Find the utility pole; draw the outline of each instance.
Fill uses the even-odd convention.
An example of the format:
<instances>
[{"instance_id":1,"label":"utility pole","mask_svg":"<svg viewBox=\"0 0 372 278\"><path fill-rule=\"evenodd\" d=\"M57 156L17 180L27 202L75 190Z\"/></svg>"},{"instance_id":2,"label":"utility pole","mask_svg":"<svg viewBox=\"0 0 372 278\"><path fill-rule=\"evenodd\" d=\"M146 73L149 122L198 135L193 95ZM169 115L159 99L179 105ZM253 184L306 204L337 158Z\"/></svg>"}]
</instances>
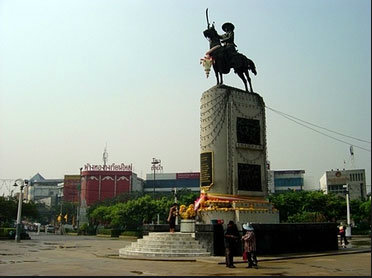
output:
<instances>
[{"instance_id":1,"label":"utility pole","mask_svg":"<svg viewBox=\"0 0 372 278\"><path fill-rule=\"evenodd\" d=\"M17 214L16 232L15 240L18 244L20 242L21 226L21 215L23 199L23 185L21 185L20 189L19 198Z\"/></svg>"},{"instance_id":2,"label":"utility pole","mask_svg":"<svg viewBox=\"0 0 372 278\"><path fill-rule=\"evenodd\" d=\"M78 199L77 214L76 225L78 229L79 227L80 217L80 213L81 199L80 201L81 196L81 192L82 178L82 172L83 168L81 166L80 171L80 185L78 187Z\"/></svg>"},{"instance_id":3,"label":"utility pole","mask_svg":"<svg viewBox=\"0 0 372 278\"><path fill-rule=\"evenodd\" d=\"M351 238L351 229L350 212L350 194L349 189L350 191L350 186L351 185L347 184L342 187L346 188L346 196L347 214L347 226L345 236Z\"/></svg>"},{"instance_id":4,"label":"utility pole","mask_svg":"<svg viewBox=\"0 0 372 278\"><path fill-rule=\"evenodd\" d=\"M177 189L175 186L174 191L174 203L177 203ZM175 225L178 225L178 214L176 217Z\"/></svg>"},{"instance_id":5,"label":"utility pole","mask_svg":"<svg viewBox=\"0 0 372 278\"><path fill-rule=\"evenodd\" d=\"M18 179L17 179L14 184L14 186L20 186L19 200L18 205L17 216L16 229L16 233L15 240L18 244L20 242L21 236L21 231L22 227L21 218L22 207L23 199L23 188L28 185L29 181L28 180Z\"/></svg>"}]
</instances>

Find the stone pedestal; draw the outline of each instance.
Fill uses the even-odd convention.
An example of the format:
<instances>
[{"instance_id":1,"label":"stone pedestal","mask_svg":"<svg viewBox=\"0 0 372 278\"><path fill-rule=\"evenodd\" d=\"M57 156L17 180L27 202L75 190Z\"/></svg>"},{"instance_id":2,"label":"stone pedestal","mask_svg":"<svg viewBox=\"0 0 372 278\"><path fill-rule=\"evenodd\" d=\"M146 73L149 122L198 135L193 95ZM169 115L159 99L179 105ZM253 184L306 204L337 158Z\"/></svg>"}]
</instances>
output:
<instances>
[{"instance_id":1,"label":"stone pedestal","mask_svg":"<svg viewBox=\"0 0 372 278\"><path fill-rule=\"evenodd\" d=\"M191 219L182 219L181 221L180 228L180 232L183 233L195 233L195 220Z\"/></svg>"},{"instance_id":2,"label":"stone pedestal","mask_svg":"<svg viewBox=\"0 0 372 278\"><path fill-rule=\"evenodd\" d=\"M201 100L200 116L200 128L201 174L200 181L202 194L205 194L207 201L199 211L203 222L207 224L213 219L224 219L226 224L230 219L238 222L279 223L279 214L266 199L268 192L268 181L266 155L266 130L265 105L261 96L255 93L251 93L235 88L223 85L215 86L203 93Z\"/></svg>"}]
</instances>

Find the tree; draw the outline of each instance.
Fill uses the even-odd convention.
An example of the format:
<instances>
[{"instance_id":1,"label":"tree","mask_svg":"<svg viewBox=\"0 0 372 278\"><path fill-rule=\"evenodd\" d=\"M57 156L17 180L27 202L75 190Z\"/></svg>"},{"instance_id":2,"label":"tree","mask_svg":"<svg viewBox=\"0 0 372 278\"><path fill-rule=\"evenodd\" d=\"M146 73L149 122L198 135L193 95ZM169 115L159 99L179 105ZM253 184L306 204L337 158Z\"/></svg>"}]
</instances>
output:
<instances>
[{"instance_id":1,"label":"tree","mask_svg":"<svg viewBox=\"0 0 372 278\"><path fill-rule=\"evenodd\" d=\"M8 199L4 197L0 197L0 226L3 227L8 227L12 226L12 222L16 219L17 213L17 202L15 198L10 198Z\"/></svg>"},{"instance_id":2,"label":"tree","mask_svg":"<svg viewBox=\"0 0 372 278\"><path fill-rule=\"evenodd\" d=\"M0 226L7 227L12 227L17 218L18 204L19 200L15 197L6 198L4 197L0 197ZM38 215L39 215L36 204L32 202L26 203L24 202L22 205L22 219L26 219L33 220L37 219Z\"/></svg>"},{"instance_id":3,"label":"tree","mask_svg":"<svg viewBox=\"0 0 372 278\"><path fill-rule=\"evenodd\" d=\"M194 202L200 195L200 193L198 192L193 192L189 189L182 189L177 192L178 198L178 203L183 204L187 206L191 204L194 204Z\"/></svg>"},{"instance_id":4,"label":"tree","mask_svg":"<svg viewBox=\"0 0 372 278\"><path fill-rule=\"evenodd\" d=\"M160 212L159 202L154 201L148 194L135 200L130 200L126 203L118 204L112 212L112 225L115 227L120 227L121 229L132 230L137 230L137 228L142 226L143 223L148 223L155 219L156 215Z\"/></svg>"},{"instance_id":5,"label":"tree","mask_svg":"<svg viewBox=\"0 0 372 278\"><path fill-rule=\"evenodd\" d=\"M94 230L96 231L99 225L103 225L106 228L111 222L111 207L101 206L97 206L89 215L89 222L93 224L94 226Z\"/></svg>"},{"instance_id":6,"label":"tree","mask_svg":"<svg viewBox=\"0 0 372 278\"><path fill-rule=\"evenodd\" d=\"M280 220L282 222L325 222L323 221L334 222L343 218L346 214L346 202L343 197L332 194L324 194L320 191L289 191L269 196L269 200L273 203L274 207L279 210Z\"/></svg>"}]
</instances>

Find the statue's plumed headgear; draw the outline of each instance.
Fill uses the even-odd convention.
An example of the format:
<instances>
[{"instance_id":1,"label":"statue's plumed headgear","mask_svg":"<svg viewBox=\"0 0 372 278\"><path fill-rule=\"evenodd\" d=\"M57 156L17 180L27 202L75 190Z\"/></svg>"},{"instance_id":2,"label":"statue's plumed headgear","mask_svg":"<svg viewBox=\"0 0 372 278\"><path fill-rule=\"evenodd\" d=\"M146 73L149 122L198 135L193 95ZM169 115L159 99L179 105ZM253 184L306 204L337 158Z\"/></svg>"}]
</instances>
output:
<instances>
[{"instance_id":1,"label":"statue's plumed headgear","mask_svg":"<svg viewBox=\"0 0 372 278\"><path fill-rule=\"evenodd\" d=\"M232 23L228 22L224 23L222 26L222 30L226 32L229 30L233 31L235 27Z\"/></svg>"}]
</instances>

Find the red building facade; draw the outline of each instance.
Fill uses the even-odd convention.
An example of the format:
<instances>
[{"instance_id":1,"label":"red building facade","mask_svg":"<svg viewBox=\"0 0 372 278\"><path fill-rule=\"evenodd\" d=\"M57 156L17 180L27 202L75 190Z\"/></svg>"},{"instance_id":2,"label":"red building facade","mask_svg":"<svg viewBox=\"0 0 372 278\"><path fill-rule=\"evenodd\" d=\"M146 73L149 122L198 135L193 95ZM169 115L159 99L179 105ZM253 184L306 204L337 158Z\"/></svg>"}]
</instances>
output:
<instances>
[{"instance_id":1,"label":"red building facade","mask_svg":"<svg viewBox=\"0 0 372 278\"><path fill-rule=\"evenodd\" d=\"M64 202L65 201L72 202L78 202L79 200L79 193L80 179L80 175L65 175L64 178L63 197Z\"/></svg>"},{"instance_id":2,"label":"red building facade","mask_svg":"<svg viewBox=\"0 0 372 278\"><path fill-rule=\"evenodd\" d=\"M97 202L108 198L112 198L123 192L131 192L132 165L123 165L125 164L117 165L113 164L109 166L93 165L87 164L82 172L81 176L81 201L89 206Z\"/></svg>"}]
</instances>

